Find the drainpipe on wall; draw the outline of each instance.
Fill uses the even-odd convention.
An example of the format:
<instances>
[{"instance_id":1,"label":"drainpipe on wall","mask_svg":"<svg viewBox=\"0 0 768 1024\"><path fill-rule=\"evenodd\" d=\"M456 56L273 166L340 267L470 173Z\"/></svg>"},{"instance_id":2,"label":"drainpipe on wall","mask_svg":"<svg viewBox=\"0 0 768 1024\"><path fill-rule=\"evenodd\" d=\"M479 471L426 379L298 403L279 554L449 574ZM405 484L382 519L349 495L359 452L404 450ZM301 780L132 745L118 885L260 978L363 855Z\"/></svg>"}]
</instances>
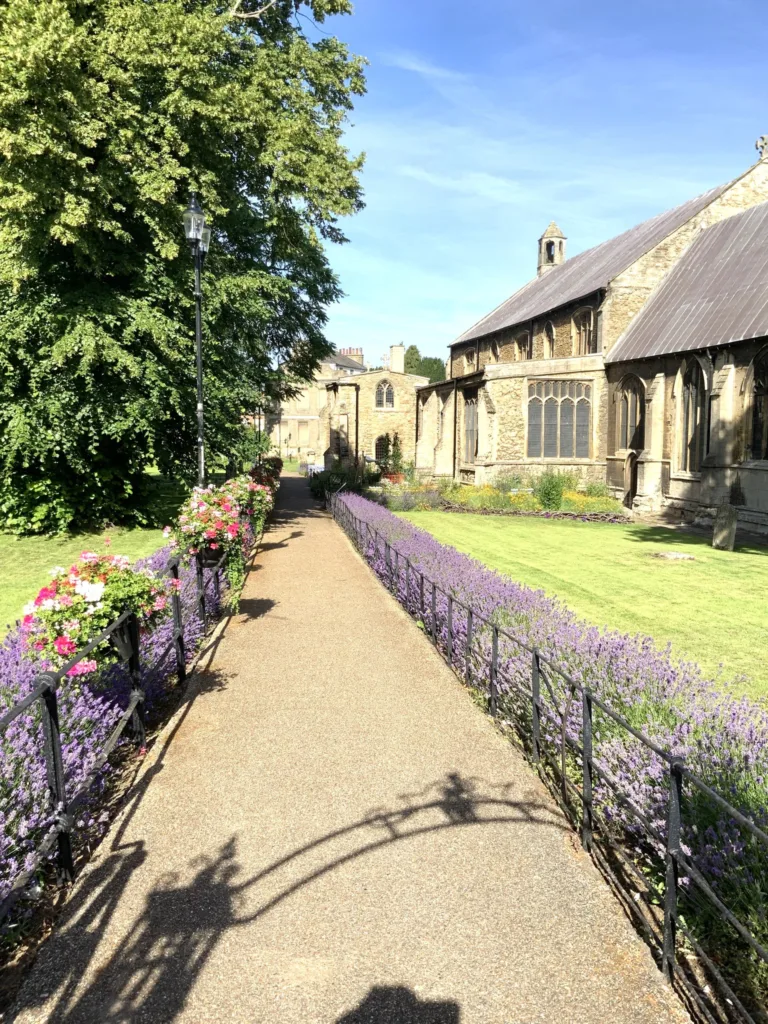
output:
<instances>
[{"instance_id":1,"label":"drainpipe on wall","mask_svg":"<svg viewBox=\"0 0 768 1024\"><path fill-rule=\"evenodd\" d=\"M456 479L457 446L457 388L458 382L457 378L454 378L454 405L453 428L453 458L452 479Z\"/></svg>"}]
</instances>

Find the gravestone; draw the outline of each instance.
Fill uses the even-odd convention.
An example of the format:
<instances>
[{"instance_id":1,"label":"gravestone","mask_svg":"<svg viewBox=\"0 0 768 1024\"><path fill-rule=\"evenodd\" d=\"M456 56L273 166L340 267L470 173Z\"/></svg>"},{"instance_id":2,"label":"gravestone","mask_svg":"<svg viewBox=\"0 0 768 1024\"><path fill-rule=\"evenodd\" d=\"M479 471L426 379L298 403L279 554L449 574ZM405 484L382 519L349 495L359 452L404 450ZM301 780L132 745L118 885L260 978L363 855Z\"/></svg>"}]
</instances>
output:
<instances>
[{"instance_id":1,"label":"gravestone","mask_svg":"<svg viewBox=\"0 0 768 1024\"><path fill-rule=\"evenodd\" d=\"M738 511L736 507L724 501L719 507L717 511L714 524L712 544L713 548L730 551L734 550L738 516Z\"/></svg>"}]
</instances>

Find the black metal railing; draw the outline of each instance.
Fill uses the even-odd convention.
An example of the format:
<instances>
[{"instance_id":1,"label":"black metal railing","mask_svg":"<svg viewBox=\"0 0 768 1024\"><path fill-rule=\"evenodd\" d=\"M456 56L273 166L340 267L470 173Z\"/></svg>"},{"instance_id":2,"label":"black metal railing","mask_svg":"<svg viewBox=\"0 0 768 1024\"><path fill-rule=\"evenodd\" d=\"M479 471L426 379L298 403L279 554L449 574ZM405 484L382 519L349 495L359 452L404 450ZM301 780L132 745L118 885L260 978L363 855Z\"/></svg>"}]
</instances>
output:
<instances>
[{"instance_id":1,"label":"black metal railing","mask_svg":"<svg viewBox=\"0 0 768 1024\"><path fill-rule=\"evenodd\" d=\"M32 690L0 718L0 736L20 716L40 701L48 792L53 815L51 825L23 872L18 874L0 905L0 922L6 917L18 898L55 846L58 879L60 883L71 881L75 872L72 839L76 818L75 813L84 802L101 770L126 730L130 730L131 738L140 748L145 745L144 710L145 695L142 685L139 620L135 613L126 611L56 671L44 672L37 676ZM131 684L128 703L91 768L73 793L68 792L62 748L57 691L71 669L104 643L111 644L117 655L117 663L128 666ZM185 617L179 587L173 586L171 594L172 626L171 640L155 659L155 665L163 665L173 650L177 678L180 683L186 679L188 653L185 648L185 628L193 616L198 616L205 634L210 616L206 593L213 587L217 607L220 595L220 571L226 563L226 550L214 563L204 563L202 554L195 555L195 597L190 614ZM166 571L175 581L179 579L180 558L176 556L169 560ZM206 567L211 570L207 580L205 574Z\"/></svg>"},{"instance_id":2,"label":"black metal railing","mask_svg":"<svg viewBox=\"0 0 768 1024\"><path fill-rule=\"evenodd\" d=\"M734 971L724 967L721 949L693 934L687 919L705 910L725 922L764 969L768 962L768 950L721 898L685 852L682 840L684 788L695 791L747 832L768 858L768 834L688 768L684 759L661 748L548 655L526 643L508 629L440 587L373 526L354 515L340 495L329 496L333 516L399 603L417 620L446 661L466 684L486 691L489 714L513 727L529 759L537 768L580 833L582 846L609 876L628 913L644 932L666 978L686 996L690 1007L711 1024L734 1021L757 1024L765 1021L759 997ZM660 829L639 807L594 751L597 714L662 761L666 776L666 824ZM607 820L595 798L596 787L616 801L642 830L632 843ZM648 861L655 856L659 862L648 871Z\"/></svg>"}]
</instances>

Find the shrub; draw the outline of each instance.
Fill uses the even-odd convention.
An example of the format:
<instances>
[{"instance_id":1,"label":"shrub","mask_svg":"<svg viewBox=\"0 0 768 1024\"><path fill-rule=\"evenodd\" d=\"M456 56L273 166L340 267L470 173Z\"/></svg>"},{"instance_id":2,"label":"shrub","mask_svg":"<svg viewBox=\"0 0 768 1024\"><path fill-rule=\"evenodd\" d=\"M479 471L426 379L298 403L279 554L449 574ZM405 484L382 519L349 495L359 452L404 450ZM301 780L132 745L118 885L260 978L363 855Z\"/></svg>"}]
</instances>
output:
<instances>
[{"instance_id":1,"label":"shrub","mask_svg":"<svg viewBox=\"0 0 768 1024\"><path fill-rule=\"evenodd\" d=\"M549 510L560 510L566 480L565 476L548 470L536 480L534 492L543 508Z\"/></svg>"},{"instance_id":2,"label":"shrub","mask_svg":"<svg viewBox=\"0 0 768 1024\"><path fill-rule=\"evenodd\" d=\"M585 493L588 497L597 498L608 498L610 494L608 487L604 482L589 482L586 486Z\"/></svg>"},{"instance_id":3,"label":"shrub","mask_svg":"<svg viewBox=\"0 0 768 1024\"><path fill-rule=\"evenodd\" d=\"M514 473L510 473L500 472L494 479L493 486L500 491L507 493L512 490L516 490L524 487L523 478L520 474Z\"/></svg>"},{"instance_id":4,"label":"shrub","mask_svg":"<svg viewBox=\"0 0 768 1024\"><path fill-rule=\"evenodd\" d=\"M580 492L566 491L563 495L561 506L561 511L570 511L580 513L606 513L619 514L623 512L623 507L621 503L610 497L592 496Z\"/></svg>"}]
</instances>

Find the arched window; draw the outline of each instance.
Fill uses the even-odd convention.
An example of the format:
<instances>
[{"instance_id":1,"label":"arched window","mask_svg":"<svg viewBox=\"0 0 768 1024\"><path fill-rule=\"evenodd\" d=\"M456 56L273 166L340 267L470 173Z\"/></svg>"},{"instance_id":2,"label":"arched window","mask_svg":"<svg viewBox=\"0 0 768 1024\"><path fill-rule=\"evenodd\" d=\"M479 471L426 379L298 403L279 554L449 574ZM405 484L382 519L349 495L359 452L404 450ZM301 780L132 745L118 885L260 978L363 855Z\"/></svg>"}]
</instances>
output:
<instances>
[{"instance_id":1,"label":"arched window","mask_svg":"<svg viewBox=\"0 0 768 1024\"><path fill-rule=\"evenodd\" d=\"M544 358L553 358L555 353L555 330L554 325L550 322L546 322L544 329Z\"/></svg>"},{"instance_id":2,"label":"arched window","mask_svg":"<svg viewBox=\"0 0 768 1024\"><path fill-rule=\"evenodd\" d=\"M700 363L693 358L684 375L682 390L680 469L685 472L696 473L700 471L702 461L706 453L706 443L708 431L707 416L707 395L705 379Z\"/></svg>"},{"instance_id":3,"label":"arched window","mask_svg":"<svg viewBox=\"0 0 768 1024\"><path fill-rule=\"evenodd\" d=\"M381 381L376 388L375 401L376 408L394 408L394 390L391 384L385 381Z\"/></svg>"},{"instance_id":4,"label":"arched window","mask_svg":"<svg viewBox=\"0 0 768 1024\"><path fill-rule=\"evenodd\" d=\"M515 359L519 361L530 359L532 357L531 344L531 336L527 331L517 337L515 341Z\"/></svg>"},{"instance_id":5,"label":"arched window","mask_svg":"<svg viewBox=\"0 0 768 1024\"><path fill-rule=\"evenodd\" d=\"M555 242L550 240L546 242L546 261L550 264L554 264L555 260Z\"/></svg>"},{"instance_id":6,"label":"arched window","mask_svg":"<svg viewBox=\"0 0 768 1024\"><path fill-rule=\"evenodd\" d=\"M597 341L594 323L593 309L585 309L576 313L573 319L574 351L575 355L585 355L597 353Z\"/></svg>"},{"instance_id":7,"label":"arched window","mask_svg":"<svg viewBox=\"0 0 768 1024\"><path fill-rule=\"evenodd\" d=\"M529 384L527 458L586 459L590 457L591 419L591 383L557 380L553 381L537 381Z\"/></svg>"},{"instance_id":8,"label":"arched window","mask_svg":"<svg viewBox=\"0 0 768 1024\"><path fill-rule=\"evenodd\" d=\"M619 405L617 421L618 432L617 445L619 449L628 449L641 450L644 446L644 431L645 409L643 386L637 377L629 377L623 382L619 398Z\"/></svg>"},{"instance_id":9,"label":"arched window","mask_svg":"<svg viewBox=\"0 0 768 1024\"><path fill-rule=\"evenodd\" d=\"M390 441L388 435L380 435L375 442L375 458L378 463L385 463L389 457L390 445Z\"/></svg>"},{"instance_id":10,"label":"arched window","mask_svg":"<svg viewBox=\"0 0 768 1024\"><path fill-rule=\"evenodd\" d=\"M471 392L465 392L464 411L465 442L464 461L468 464L474 464L478 449L478 411L477 406L478 394L476 390Z\"/></svg>"},{"instance_id":11,"label":"arched window","mask_svg":"<svg viewBox=\"0 0 768 1024\"><path fill-rule=\"evenodd\" d=\"M466 350L464 358L465 360L465 368L468 373L473 372L475 367L475 352L474 347L470 349Z\"/></svg>"},{"instance_id":12,"label":"arched window","mask_svg":"<svg viewBox=\"0 0 768 1024\"><path fill-rule=\"evenodd\" d=\"M751 459L764 460L768 459L768 348L759 356L754 365L754 375L752 393L752 420Z\"/></svg>"},{"instance_id":13,"label":"arched window","mask_svg":"<svg viewBox=\"0 0 768 1024\"><path fill-rule=\"evenodd\" d=\"M499 346L497 340L491 340L489 348L489 360L493 363L498 363L499 359Z\"/></svg>"}]
</instances>

